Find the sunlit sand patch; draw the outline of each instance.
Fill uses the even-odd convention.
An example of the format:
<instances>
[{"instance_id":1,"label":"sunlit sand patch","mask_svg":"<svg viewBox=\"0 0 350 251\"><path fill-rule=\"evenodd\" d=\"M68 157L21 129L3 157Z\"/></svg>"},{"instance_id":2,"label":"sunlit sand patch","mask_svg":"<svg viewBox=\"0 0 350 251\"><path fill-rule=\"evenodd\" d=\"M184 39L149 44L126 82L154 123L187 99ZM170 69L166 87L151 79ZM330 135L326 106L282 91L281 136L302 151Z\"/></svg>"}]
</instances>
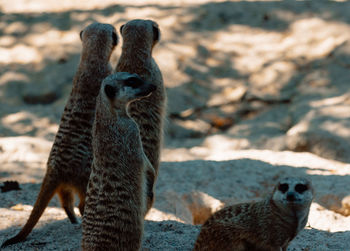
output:
<instances>
[{"instance_id":1,"label":"sunlit sand patch","mask_svg":"<svg viewBox=\"0 0 350 251\"><path fill-rule=\"evenodd\" d=\"M8 64L13 63L20 63L24 64L29 63L36 63L41 62L43 58L42 57L38 49L22 44L18 44L10 48L4 49L5 48L0 48L0 63Z\"/></svg>"},{"instance_id":2,"label":"sunlit sand patch","mask_svg":"<svg viewBox=\"0 0 350 251\"><path fill-rule=\"evenodd\" d=\"M42 139L35 137L19 136L21 137L1 137L0 140L1 151L0 160L2 162L8 163L11 162L26 162L30 163L35 162L42 163L46 162L50 149L52 145L52 142Z\"/></svg>"},{"instance_id":3,"label":"sunlit sand patch","mask_svg":"<svg viewBox=\"0 0 350 251\"><path fill-rule=\"evenodd\" d=\"M22 227L28 218L31 211L33 207L32 205L20 204L15 204L12 208L6 209L8 208L0 208L0 230L6 229L11 226L12 227ZM45 209L43 216L40 219L38 223L35 228L41 228L39 227L44 226L49 222L50 222L68 219L63 209L59 207L54 207L50 206ZM74 208L75 214L80 215L78 208ZM7 219L2 221L1 218Z\"/></svg>"},{"instance_id":4,"label":"sunlit sand patch","mask_svg":"<svg viewBox=\"0 0 350 251\"><path fill-rule=\"evenodd\" d=\"M330 106L338 104L350 104L350 93L345 93L345 94L338 96L327 98L319 100L314 100L309 103L313 108L321 107L326 106Z\"/></svg>"},{"instance_id":5,"label":"sunlit sand patch","mask_svg":"<svg viewBox=\"0 0 350 251\"><path fill-rule=\"evenodd\" d=\"M24 39L25 41L33 46L41 47L42 46L47 46L52 44L57 45L61 46L59 47L75 44L81 44L79 36L79 31L61 31L53 29L51 29L47 31L42 33L35 33L27 35Z\"/></svg>"},{"instance_id":6,"label":"sunlit sand patch","mask_svg":"<svg viewBox=\"0 0 350 251\"><path fill-rule=\"evenodd\" d=\"M309 216L307 227L309 226L317 229L332 232L344 231L348 231L349 229L350 221L350 217L347 217L329 210L314 202L311 206Z\"/></svg>"},{"instance_id":7,"label":"sunlit sand patch","mask_svg":"<svg viewBox=\"0 0 350 251\"><path fill-rule=\"evenodd\" d=\"M14 36L6 35L5 35L1 37L0 40L0 46L5 46L7 47L12 45L16 43L17 42Z\"/></svg>"},{"instance_id":8,"label":"sunlit sand patch","mask_svg":"<svg viewBox=\"0 0 350 251\"><path fill-rule=\"evenodd\" d=\"M10 82L17 81L25 83L28 83L30 80L28 76L22 73L11 71L7 71L9 72L6 72L2 75L0 77L0 86L6 84Z\"/></svg>"},{"instance_id":9,"label":"sunlit sand patch","mask_svg":"<svg viewBox=\"0 0 350 251\"><path fill-rule=\"evenodd\" d=\"M178 221L184 223L185 223L183 220L171 213L167 213L157 209L153 207L147 214L145 219L148 220L156 221L173 220Z\"/></svg>"},{"instance_id":10,"label":"sunlit sand patch","mask_svg":"<svg viewBox=\"0 0 350 251\"><path fill-rule=\"evenodd\" d=\"M58 126L50 121L50 119L45 117L41 118L29 112L18 112L2 117L1 121L4 127L9 129L19 134L33 133L36 132L36 136L42 137L49 133L57 133Z\"/></svg>"}]
</instances>

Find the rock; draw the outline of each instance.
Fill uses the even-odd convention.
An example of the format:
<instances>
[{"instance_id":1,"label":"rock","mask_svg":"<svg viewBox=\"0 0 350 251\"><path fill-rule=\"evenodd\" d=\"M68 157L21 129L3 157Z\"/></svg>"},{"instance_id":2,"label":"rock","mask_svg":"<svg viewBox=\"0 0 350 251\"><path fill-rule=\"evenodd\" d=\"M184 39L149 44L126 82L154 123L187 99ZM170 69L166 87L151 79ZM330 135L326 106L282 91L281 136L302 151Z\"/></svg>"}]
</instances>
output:
<instances>
[{"instance_id":1,"label":"rock","mask_svg":"<svg viewBox=\"0 0 350 251\"><path fill-rule=\"evenodd\" d=\"M286 140L287 149L295 151L311 152L323 157L350 163L350 98L348 94L344 94L342 95L326 98L311 102L308 102L308 105L302 103L294 107L292 111L293 117L298 122L288 130Z\"/></svg>"},{"instance_id":2,"label":"rock","mask_svg":"<svg viewBox=\"0 0 350 251\"><path fill-rule=\"evenodd\" d=\"M213 213L222 208L224 204L220 201L212 197L211 196L200 191L192 191L192 192L188 194L184 194L182 197L185 202L186 202L187 206L191 212L192 213L193 221L192 223L196 225L199 224L203 224Z\"/></svg>"},{"instance_id":3,"label":"rock","mask_svg":"<svg viewBox=\"0 0 350 251\"><path fill-rule=\"evenodd\" d=\"M192 224L193 220L192 214L188 208L179 194L172 190L167 190L160 193L156 195L156 201L151 211L147 214L146 219L158 221L161 220L175 220L183 223Z\"/></svg>"},{"instance_id":4,"label":"rock","mask_svg":"<svg viewBox=\"0 0 350 251\"><path fill-rule=\"evenodd\" d=\"M345 162L350 163L350 145L349 141L341 137L338 137L332 133L328 131L321 130L317 128L308 128L308 131L295 133L293 130L288 135L286 143L289 150L300 152L311 152L329 159L334 159Z\"/></svg>"}]
</instances>

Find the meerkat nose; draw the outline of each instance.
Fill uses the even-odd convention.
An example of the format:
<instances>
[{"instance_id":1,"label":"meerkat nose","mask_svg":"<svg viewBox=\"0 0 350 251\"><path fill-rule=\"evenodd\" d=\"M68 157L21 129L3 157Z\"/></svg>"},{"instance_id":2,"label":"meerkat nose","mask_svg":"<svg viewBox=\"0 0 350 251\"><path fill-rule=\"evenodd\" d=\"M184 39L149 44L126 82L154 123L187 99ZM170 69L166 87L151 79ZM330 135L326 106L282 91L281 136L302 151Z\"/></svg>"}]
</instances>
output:
<instances>
[{"instance_id":1,"label":"meerkat nose","mask_svg":"<svg viewBox=\"0 0 350 251\"><path fill-rule=\"evenodd\" d=\"M287 195L287 200L290 201L295 201L296 197L295 199L295 194L292 192L288 192Z\"/></svg>"}]
</instances>

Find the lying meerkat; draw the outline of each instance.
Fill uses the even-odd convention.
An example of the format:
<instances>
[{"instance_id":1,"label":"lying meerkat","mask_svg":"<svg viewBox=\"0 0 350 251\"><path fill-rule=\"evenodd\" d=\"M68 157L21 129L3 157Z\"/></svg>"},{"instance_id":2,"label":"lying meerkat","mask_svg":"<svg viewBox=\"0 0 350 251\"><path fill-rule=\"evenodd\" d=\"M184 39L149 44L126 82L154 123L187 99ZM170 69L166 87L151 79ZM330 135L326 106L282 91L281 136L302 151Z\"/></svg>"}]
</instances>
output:
<instances>
[{"instance_id":1,"label":"lying meerkat","mask_svg":"<svg viewBox=\"0 0 350 251\"><path fill-rule=\"evenodd\" d=\"M304 178L298 177L288 177L281 180L276 186L272 194L264 200L254 203L244 203L226 207L213 214L203 225L194 247L194 251L202 251L217 250L224 251L228 250L243 251L266 251L281 250L286 251L289 244L294 238L305 226L307 222L310 206L313 199L313 189L310 181Z\"/></svg>"},{"instance_id":2,"label":"lying meerkat","mask_svg":"<svg viewBox=\"0 0 350 251\"><path fill-rule=\"evenodd\" d=\"M73 85L71 93L64 110L56 136L47 163L47 170L38 196L30 216L22 230L14 237L4 242L2 247L19 242L23 241L32 230L38 221L54 194L58 193L61 204L72 223L78 223L74 211L74 193L78 194L80 198L79 211L83 214L84 208L86 189L90 174L92 158L91 133L94 118L96 98L98 94L102 80L111 73L111 68L109 64L109 60L112 52L117 44L118 38L115 29L112 25L99 23L93 23L85 28L80 34L83 48L79 65L73 81Z\"/></svg>"},{"instance_id":3,"label":"lying meerkat","mask_svg":"<svg viewBox=\"0 0 350 251\"><path fill-rule=\"evenodd\" d=\"M121 26L120 31L123 41L122 52L118 63L116 67L116 72L129 72L138 74L143 80L151 83L157 86L157 90L152 93L149 97L137 101L130 104L129 111L131 117L135 120L139 127L144 151L151 163L155 171L155 175L152 170L147 173L148 200L147 207L148 211L151 208L154 200L154 186L158 173L160 158L160 151L163 134L163 125L165 109L166 95L162 75L155 61L152 56L153 47L160 41L160 31L157 23L153 21L136 19L132 20Z\"/></svg>"},{"instance_id":4,"label":"lying meerkat","mask_svg":"<svg viewBox=\"0 0 350 251\"><path fill-rule=\"evenodd\" d=\"M91 174L88 185L85 210L83 218L83 227L82 250L139 250L141 245L144 216L147 210L146 172L153 169L143 150L138 126L128 113L128 107L130 103L148 96L156 89L155 85L143 81L138 75L124 72L120 72L109 76L103 81L100 93L97 99L95 120L93 128L93 161Z\"/></svg>"}]
</instances>

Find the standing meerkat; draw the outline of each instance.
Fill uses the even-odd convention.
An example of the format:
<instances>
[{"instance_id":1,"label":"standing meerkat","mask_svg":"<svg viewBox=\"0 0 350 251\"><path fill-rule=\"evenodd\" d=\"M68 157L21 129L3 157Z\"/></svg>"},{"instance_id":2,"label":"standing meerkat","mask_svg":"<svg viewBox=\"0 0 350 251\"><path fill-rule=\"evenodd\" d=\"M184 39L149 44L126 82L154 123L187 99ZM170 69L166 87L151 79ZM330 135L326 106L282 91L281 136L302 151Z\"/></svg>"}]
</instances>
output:
<instances>
[{"instance_id":1,"label":"standing meerkat","mask_svg":"<svg viewBox=\"0 0 350 251\"><path fill-rule=\"evenodd\" d=\"M86 205L83 220L82 250L140 250L143 229L143 221L147 206L146 181L146 171L152 171L153 168L143 150L138 126L128 113L128 107L131 102L150 95L156 89L155 85L143 81L138 75L124 72L120 72L109 76L103 81L100 92L97 98L95 119L93 127L93 159L92 168L87 190Z\"/></svg>"},{"instance_id":2,"label":"standing meerkat","mask_svg":"<svg viewBox=\"0 0 350 251\"><path fill-rule=\"evenodd\" d=\"M129 111L131 117L135 120L139 127L144 151L155 171L155 175L151 170L147 173L147 190L148 196L147 211L151 208L154 200L154 196L153 189L158 173L160 158L160 151L163 134L163 125L165 109L166 95L162 75L155 61L152 56L152 51L154 47L160 39L160 31L157 23L150 20L141 20L137 19L128 22L120 27L120 32L123 39L122 53L116 68L116 72L125 72L136 73L145 81L153 84L158 88L148 97L137 101L130 104Z\"/></svg>"},{"instance_id":3,"label":"standing meerkat","mask_svg":"<svg viewBox=\"0 0 350 251\"><path fill-rule=\"evenodd\" d=\"M24 240L34 227L43 213L49 202L56 192L58 193L61 204L72 223L78 223L74 211L74 193L77 193L80 199L79 210L83 214L85 201L86 189L90 174L92 158L91 133L94 118L96 99L103 79L111 73L111 68L109 62L111 54L118 42L118 38L114 26L107 24L93 23L80 32L80 36L82 43L82 52L79 65L73 81L73 85L71 93L61 118L59 129L56 135L47 163L47 170L38 196L30 216L22 230L14 237L4 242L2 246L13 244Z\"/></svg>"},{"instance_id":4,"label":"standing meerkat","mask_svg":"<svg viewBox=\"0 0 350 251\"><path fill-rule=\"evenodd\" d=\"M215 250L226 251L230 250L241 251L286 251L289 244L293 239L305 226L307 222L310 206L313 199L313 189L310 181L304 178L298 177L288 177L280 181L276 186L273 192L269 197L262 201L254 203L244 203L226 207L220 210L210 217L203 225L194 247L194 251L204 251Z\"/></svg>"}]
</instances>

